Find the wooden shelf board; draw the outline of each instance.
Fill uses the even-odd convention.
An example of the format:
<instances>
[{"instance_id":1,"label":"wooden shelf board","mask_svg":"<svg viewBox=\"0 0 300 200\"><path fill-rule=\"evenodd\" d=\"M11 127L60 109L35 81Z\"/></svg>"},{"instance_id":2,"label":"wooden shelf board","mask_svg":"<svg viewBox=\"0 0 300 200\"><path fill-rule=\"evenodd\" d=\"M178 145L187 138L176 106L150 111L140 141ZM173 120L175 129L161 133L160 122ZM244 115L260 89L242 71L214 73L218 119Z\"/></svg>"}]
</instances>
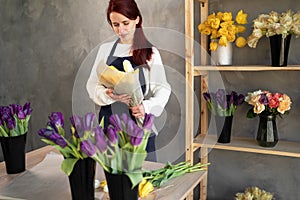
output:
<instances>
[{"instance_id":1,"label":"wooden shelf board","mask_svg":"<svg viewBox=\"0 0 300 200\"><path fill-rule=\"evenodd\" d=\"M194 144L193 145L197 147L205 147L210 148L227 150L245 152L256 153L273 155L284 156L292 157L296 157L300 158L300 142L297 142L279 141L275 147L270 148L266 147L262 147L257 144L254 138L244 138L234 137L232 138L230 143L225 144L219 143L217 143L217 139L216 135L203 135L199 134L194 140Z\"/></svg>"},{"instance_id":2,"label":"wooden shelf board","mask_svg":"<svg viewBox=\"0 0 300 200\"><path fill-rule=\"evenodd\" d=\"M260 65L249 65L247 66L194 66L194 74L197 75L202 75L207 74L207 71L254 71L252 72L259 71L296 71L300 70L300 65L291 65L284 67L276 67Z\"/></svg>"}]
</instances>

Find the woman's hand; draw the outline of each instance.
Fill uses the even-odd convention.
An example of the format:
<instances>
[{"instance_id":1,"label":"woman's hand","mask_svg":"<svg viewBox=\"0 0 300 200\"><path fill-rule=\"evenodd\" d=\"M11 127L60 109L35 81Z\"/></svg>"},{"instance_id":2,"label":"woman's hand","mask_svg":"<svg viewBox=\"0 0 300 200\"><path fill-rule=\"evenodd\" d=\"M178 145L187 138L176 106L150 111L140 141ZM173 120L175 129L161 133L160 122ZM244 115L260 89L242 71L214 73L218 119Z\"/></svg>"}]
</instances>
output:
<instances>
[{"instance_id":1,"label":"woman's hand","mask_svg":"<svg viewBox=\"0 0 300 200\"><path fill-rule=\"evenodd\" d=\"M132 115L136 118L141 118L145 116L145 110L143 104L139 104L139 105L131 107L130 108L131 112L132 110Z\"/></svg>"},{"instance_id":2,"label":"woman's hand","mask_svg":"<svg viewBox=\"0 0 300 200\"><path fill-rule=\"evenodd\" d=\"M129 106L129 104L131 100L131 96L127 94L122 94L118 95L113 92L115 91L111 89L107 89L106 92L107 95L114 100L117 101L124 103Z\"/></svg>"}]
</instances>

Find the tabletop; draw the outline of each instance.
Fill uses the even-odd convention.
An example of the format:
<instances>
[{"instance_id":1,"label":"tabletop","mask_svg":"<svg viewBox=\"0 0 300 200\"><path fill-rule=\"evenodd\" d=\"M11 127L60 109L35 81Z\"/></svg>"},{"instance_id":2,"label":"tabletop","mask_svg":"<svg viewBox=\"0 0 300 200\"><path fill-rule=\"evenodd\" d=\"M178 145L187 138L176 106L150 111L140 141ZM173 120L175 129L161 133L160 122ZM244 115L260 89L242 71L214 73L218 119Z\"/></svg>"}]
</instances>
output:
<instances>
[{"instance_id":1,"label":"tabletop","mask_svg":"<svg viewBox=\"0 0 300 200\"><path fill-rule=\"evenodd\" d=\"M60 164L63 158L53 146L46 146L30 152L26 154L26 171L18 174L6 174L5 166L5 162L0 162L0 199L19 199L38 200L42 199L46 200L50 199L60 200L71 199L71 194L67 176L60 170ZM192 191L195 185L197 185L206 174L206 171L201 171L197 172L189 173L183 176L172 179L165 184L160 188L153 191L146 197L140 200L172 200L176 199L180 200L185 198L188 193ZM145 161L143 168L150 170L158 169L165 165L161 163L151 162ZM105 200L109 199L108 194L103 192L101 189L95 189L95 200ZM105 178L102 167L97 164L96 171L96 179L101 181Z\"/></svg>"}]
</instances>

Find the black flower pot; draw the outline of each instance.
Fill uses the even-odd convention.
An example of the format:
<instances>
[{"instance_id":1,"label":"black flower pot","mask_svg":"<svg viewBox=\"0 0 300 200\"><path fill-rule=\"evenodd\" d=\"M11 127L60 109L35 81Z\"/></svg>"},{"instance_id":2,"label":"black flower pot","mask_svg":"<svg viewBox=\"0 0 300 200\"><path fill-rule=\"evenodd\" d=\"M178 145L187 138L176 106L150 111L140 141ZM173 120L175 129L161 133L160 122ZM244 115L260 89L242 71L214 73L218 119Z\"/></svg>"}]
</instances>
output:
<instances>
[{"instance_id":1,"label":"black flower pot","mask_svg":"<svg viewBox=\"0 0 300 200\"><path fill-rule=\"evenodd\" d=\"M138 200L138 185L136 186L132 189L132 184L128 176L124 174L112 174L105 171L106 181L107 179L107 184L109 192L110 200Z\"/></svg>"},{"instance_id":2,"label":"black flower pot","mask_svg":"<svg viewBox=\"0 0 300 200\"><path fill-rule=\"evenodd\" d=\"M286 38L282 38L282 35L276 35L268 37L270 41L271 55L271 62L272 66L287 66L287 63L289 51L291 36L292 35L288 35Z\"/></svg>"},{"instance_id":3,"label":"black flower pot","mask_svg":"<svg viewBox=\"0 0 300 200\"><path fill-rule=\"evenodd\" d=\"M94 200L95 198L95 194L94 184L95 176L96 162L91 158L87 158L82 160L81 159L77 161L74 167L72 172L69 177L70 189L71 187L72 200Z\"/></svg>"},{"instance_id":4,"label":"black flower pot","mask_svg":"<svg viewBox=\"0 0 300 200\"><path fill-rule=\"evenodd\" d=\"M259 115L259 125L256 139L259 145L263 147L273 147L277 144L278 140L278 135L276 123L276 116L274 115Z\"/></svg>"},{"instance_id":5,"label":"black flower pot","mask_svg":"<svg viewBox=\"0 0 300 200\"><path fill-rule=\"evenodd\" d=\"M7 174L14 174L23 172L26 169L25 164L25 150L27 133L25 133L25 134L17 136L9 137L0 137L0 140L4 158L6 166L6 170Z\"/></svg>"},{"instance_id":6,"label":"black flower pot","mask_svg":"<svg viewBox=\"0 0 300 200\"><path fill-rule=\"evenodd\" d=\"M218 140L219 143L230 143L231 139L231 134L232 122L233 116L215 116L216 124Z\"/></svg>"}]
</instances>

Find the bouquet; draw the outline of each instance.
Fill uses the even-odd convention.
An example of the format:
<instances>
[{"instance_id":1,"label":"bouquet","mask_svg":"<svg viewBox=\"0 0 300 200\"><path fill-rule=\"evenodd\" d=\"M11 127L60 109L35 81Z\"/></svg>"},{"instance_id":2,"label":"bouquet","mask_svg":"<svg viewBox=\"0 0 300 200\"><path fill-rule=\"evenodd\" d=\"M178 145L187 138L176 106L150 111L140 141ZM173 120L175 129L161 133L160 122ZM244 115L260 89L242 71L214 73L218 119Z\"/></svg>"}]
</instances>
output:
<instances>
[{"instance_id":1,"label":"bouquet","mask_svg":"<svg viewBox=\"0 0 300 200\"><path fill-rule=\"evenodd\" d=\"M250 109L247 114L247 117L250 118L256 117L256 116L261 114L266 115L278 115L280 116L287 113L291 109L291 105L292 103L290 98L288 95L280 93L271 93L268 91L256 90L258 91L250 92L249 91L248 96L246 96L245 101L249 104L253 106L254 107Z\"/></svg>"},{"instance_id":2,"label":"bouquet","mask_svg":"<svg viewBox=\"0 0 300 200\"><path fill-rule=\"evenodd\" d=\"M262 14L257 17L259 18L254 19L253 22L253 29L252 34L248 37L247 42L249 47L254 48L256 48L258 42L260 38L264 36L268 37L276 35L282 35L282 38L286 38L288 34L295 34L298 38L300 34L300 12L295 13L291 10L287 10L287 11L280 14L274 11L273 11L268 14Z\"/></svg>"},{"instance_id":3,"label":"bouquet","mask_svg":"<svg viewBox=\"0 0 300 200\"><path fill-rule=\"evenodd\" d=\"M101 123L93 128L93 134L90 134L82 140L80 149L84 153L95 160L96 162L100 163L105 171L112 174L124 174L128 176L131 181L133 187L135 187L138 183L142 181L143 176L142 165L147 155L146 147L153 123L154 115L150 114L146 114L143 124L140 128L130 117L125 114L121 115L121 119L118 115L114 114L109 117L110 124L105 130L102 128L103 124L103 119Z\"/></svg>"},{"instance_id":4,"label":"bouquet","mask_svg":"<svg viewBox=\"0 0 300 200\"><path fill-rule=\"evenodd\" d=\"M247 14L240 10L236 16L235 21L232 18L232 13L230 12L219 12L216 14L214 13L208 16L207 20L202 23L198 26L198 29L201 34L210 35L211 42L210 43L210 49L211 51L215 51L218 47L218 45L223 46L227 46L227 42L232 42L236 41L236 46L239 47L244 47L247 43L245 38L241 36L237 37L239 34L245 32L246 28L245 26L242 26L247 23ZM218 42L216 41L219 40Z\"/></svg>"},{"instance_id":5,"label":"bouquet","mask_svg":"<svg viewBox=\"0 0 300 200\"><path fill-rule=\"evenodd\" d=\"M226 94L226 91L223 89L219 89L214 93L210 93L206 92L202 94L204 98L207 102L208 108L211 112L213 115L222 116L232 116L237 108L237 106L242 104L244 101L244 95L242 94L238 94L234 91L233 90L230 94Z\"/></svg>"},{"instance_id":6,"label":"bouquet","mask_svg":"<svg viewBox=\"0 0 300 200\"><path fill-rule=\"evenodd\" d=\"M22 135L28 132L28 127L29 121L31 117L32 109L29 102L28 102L22 107L21 105L15 104L11 104L8 106L1 106L0 109L0 136L3 137L10 137Z\"/></svg>"},{"instance_id":7,"label":"bouquet","mask_svg":"<svg viewBox=\"0 0 300 200\"><path fill-rule=\"evenodd\" d=\"M99 79L100 83L104 85L107 88L113 88L116 93L119 94L127 94L131 96L130 106L135 106L140 105L144 97L143 94L139 80L139 70L138 68L134 70L129 60L124 60L123 65L125 72L121 71L120 71L113 66L109 66L105 67L104 71L100 70L104 67L100 66L97 68L97 72ZM142 117L137 119L139 125L142 125L143 121ZM101 66L104 63L100 63Z\"/></svg>"},{"instance_id":8,"label":"bouquet","mask_svg":"<svg viewBox=\"0 0 300 200\"><path fill-rule=\"evenodd\" d=\"M271 200L273 199L273 195L269 192L264 191L266 190L261 190L260 188L256 187L249 187L248 189L247 187L244 193L237 193L235 199L236 200Z\"/></svg>"},{"instance_id":9,"label":"bouquet","mask_svg":"<svg viewBox=\"0 0 300 200\"><path fill-rule=\"evenodd\" d=\"M71 129L71 137L69 138L66 137L64 127L64 115L60 112L52 112L50 116L48 117L50 121L47 124L46 128L43 128L38 131L39 136L43 137L42 141L46 143L55 147L63 156L65 158L61 165L61 170L69 176L73 170L74 166L79 159L83 159L89 157L81 151L82 145L81 138L93 133L92 127L95 117L94 113L88 113L82 118L76 115L70 118L71 124L72 124Z\"/></svg>"}]
</instances>

